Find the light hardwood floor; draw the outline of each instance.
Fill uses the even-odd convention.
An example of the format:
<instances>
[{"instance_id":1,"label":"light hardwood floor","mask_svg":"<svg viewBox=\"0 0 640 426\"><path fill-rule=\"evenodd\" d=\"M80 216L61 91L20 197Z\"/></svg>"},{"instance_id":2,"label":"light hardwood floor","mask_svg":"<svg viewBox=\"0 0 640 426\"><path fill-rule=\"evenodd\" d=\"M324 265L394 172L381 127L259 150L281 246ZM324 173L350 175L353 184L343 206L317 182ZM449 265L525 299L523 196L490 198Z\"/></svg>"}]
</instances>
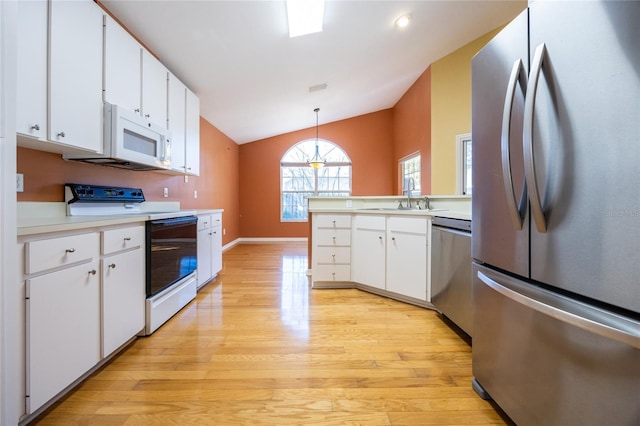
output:
<instances>
[{"instance_id":1,"label":"light hardwood floor","mask_svg":"<svg viewBox=\"0 0 640 426\"><path fill-rule=\"evenodd\" d=\"M505 424L505 419L487 402L480 399L471 388L471 348L432 311L355 290L312 290L305 274L307 267L307 244L286 244L238 245L224 254L224 269L217 279L202 289L195 300L150 337L140 338L109 364L92 376L67 397L34 423L42 425L260 425L470 425Z\"/></svg>"}]
</instances>

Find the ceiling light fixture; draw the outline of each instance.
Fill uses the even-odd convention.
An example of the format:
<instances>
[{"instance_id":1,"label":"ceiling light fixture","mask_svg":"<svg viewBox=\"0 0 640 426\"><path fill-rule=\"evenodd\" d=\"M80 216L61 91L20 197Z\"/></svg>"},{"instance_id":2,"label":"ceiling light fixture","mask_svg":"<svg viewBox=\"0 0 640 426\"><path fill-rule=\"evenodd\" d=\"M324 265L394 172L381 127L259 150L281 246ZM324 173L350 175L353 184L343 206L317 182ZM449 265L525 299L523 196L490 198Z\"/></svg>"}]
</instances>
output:
<instances>
[{"instance_id":1,"label":"ceiling light fixture","mask_svg":"<svg viewBox=\"0 0 640 426\"><path fill-rule=\"evenodd\" d=\"M289 37L294 37L323 31L324 4L324 0L287 0L287 11L289 30Z\"/></svg>"},{"instance_id":2,"label":"ceiling light fixture","mask_svg":"<svg viewBox=\"0 0 640 426\"><path fill-rule=\"evenodd\" d=\"M313 157L307 161L307 164L314 169L319 169L325 166L326 160L321 158L319 152L319 148L318 141L319 143L318 132L319 125L318 122L318 113L321 108L315 108L314 111L316 114L316 134L315 153Z\"/></svg>"},{"instance_id":3,"label":"ceiling light fixture","mask_svg":"<svg viewBox=\"0 0 640 426\"><path fill-rule=\"evenodd\" d=\"M408 26L410 22L412 17L411 14L407 14L398 18L395 22L395 26L399 28L404 28Z\"/></svg>"}]
</instances>

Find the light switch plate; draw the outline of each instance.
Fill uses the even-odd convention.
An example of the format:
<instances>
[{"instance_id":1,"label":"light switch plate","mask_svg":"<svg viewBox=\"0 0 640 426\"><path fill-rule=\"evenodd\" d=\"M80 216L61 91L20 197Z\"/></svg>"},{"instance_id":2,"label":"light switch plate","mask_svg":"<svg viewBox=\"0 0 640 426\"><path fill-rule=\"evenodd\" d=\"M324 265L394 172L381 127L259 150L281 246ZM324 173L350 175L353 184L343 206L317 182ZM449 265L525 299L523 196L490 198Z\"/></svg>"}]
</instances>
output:
<instances>
[{"instance_id":1,"label":"light switch plate","mask_svg":"<svg viewBox=\"0 0 640 426\"><path fill-rule=\"evenodd\" d=\"M16 176L16 191L19 192L24 192L24 175L20 173L19 172Z\"/></svg>"}]
</instances>

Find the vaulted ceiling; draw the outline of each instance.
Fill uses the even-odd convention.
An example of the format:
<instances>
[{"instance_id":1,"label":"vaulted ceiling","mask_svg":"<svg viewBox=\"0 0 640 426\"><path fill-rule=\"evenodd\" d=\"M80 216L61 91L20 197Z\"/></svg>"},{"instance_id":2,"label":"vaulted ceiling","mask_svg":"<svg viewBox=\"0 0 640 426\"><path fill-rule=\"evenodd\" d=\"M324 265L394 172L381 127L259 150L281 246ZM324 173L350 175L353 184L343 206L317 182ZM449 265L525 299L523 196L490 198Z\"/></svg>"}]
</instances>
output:
<instances>
[{"instance_id":1,"label":"vaulted ceiling","mask_svg":"<svg viewBox=\"0 0 640 426\"><path fill-rule=\"evenodd\" d=\"M314 108L320 107L319 124L348 118L392 107L430 64L478 37L510 20L527 6L526 0L368 1L326 0L323 32L292 38L288 36L286 1L102 0L102 4L158 56L165 65L199 96L202 116L237 143L241 144L316 125ZM411 25L402 29L394 26L394 21L406 12L412 14ZM309 88L325 84L327 89L315 90Z\"/></svg>"}]
</instances>

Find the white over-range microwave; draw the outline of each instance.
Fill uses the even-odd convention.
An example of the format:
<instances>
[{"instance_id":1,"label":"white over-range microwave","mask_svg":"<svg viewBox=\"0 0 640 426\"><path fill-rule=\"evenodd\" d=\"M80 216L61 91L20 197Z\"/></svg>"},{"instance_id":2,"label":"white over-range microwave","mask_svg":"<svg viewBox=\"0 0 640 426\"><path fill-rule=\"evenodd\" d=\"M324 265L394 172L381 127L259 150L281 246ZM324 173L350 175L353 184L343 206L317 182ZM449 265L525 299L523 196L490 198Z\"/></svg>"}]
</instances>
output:
<instances>
[{"instance_id":1,"label":"white over-range microwave","mask_svg":"<svg viewBox=\"0 0 640 426\"><path fill-rule=\"evenodd\" d=\"M108 166L136 170L147 170L168 169L170 165L170 132L161 126L147 120L137 113L115 105L104 103L103 153L69 152L64 152L63 159L86 162Z\"/></svg>"}]
</instances>

